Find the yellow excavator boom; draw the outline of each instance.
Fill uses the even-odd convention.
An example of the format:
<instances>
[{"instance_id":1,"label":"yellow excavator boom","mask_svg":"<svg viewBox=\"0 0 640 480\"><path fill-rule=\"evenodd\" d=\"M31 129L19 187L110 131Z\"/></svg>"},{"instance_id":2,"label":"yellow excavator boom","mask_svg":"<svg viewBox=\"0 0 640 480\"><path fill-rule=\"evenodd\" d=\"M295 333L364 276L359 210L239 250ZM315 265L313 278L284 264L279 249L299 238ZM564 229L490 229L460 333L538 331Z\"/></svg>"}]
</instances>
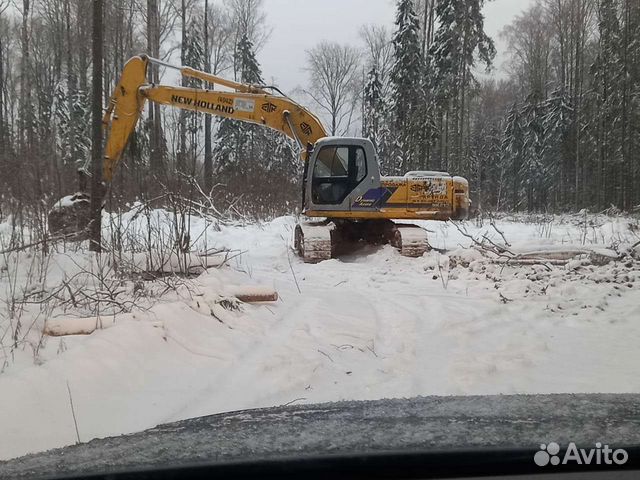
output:
<instances>
[{"instance_id":1,"label":"yellow excavator boom","mask_svg":"<svg viewBox=\"0 0 640 480\"><path fill-rule=\"evenodd\" d=\"M103 123L107 132L103 168L103 177L106 182L111 181L131 134L135 128L147 100L179 108L262 125L278 131L295 140L303 150L302 155L305 161L311 147L320 139L327 136L326 131L317 117L306 109L287 97L269 93L265 88L243 84L228 80L187 67L182 67L178 69L184 77L194 78L235 90L231 91L214 90L149 84L147 80L147 67L152 61L168 65L145 56L137 56L129 60L125 65L119 82L114 91L103 119Z\"/></svg>"}]
</instances>

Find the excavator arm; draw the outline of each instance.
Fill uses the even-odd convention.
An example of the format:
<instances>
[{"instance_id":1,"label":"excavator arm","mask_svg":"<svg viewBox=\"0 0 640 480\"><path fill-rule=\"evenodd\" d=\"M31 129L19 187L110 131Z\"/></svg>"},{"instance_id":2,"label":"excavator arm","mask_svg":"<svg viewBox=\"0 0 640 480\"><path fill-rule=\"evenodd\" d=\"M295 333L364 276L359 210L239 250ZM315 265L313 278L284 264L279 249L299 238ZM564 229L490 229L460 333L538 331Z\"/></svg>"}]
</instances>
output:
<instances>
[{"instance_id":1,"label":"excavator arm","mask_svg":"<svg viewBox=\"0 0 640 480\"><path fill-rule=\"evenodd\" d=\"M153 102L174 107L262 125L278 131L295 140L302 149L302 160L307 161L310 150L317 140L327 136L326 131L317 117L300 105L285 96L269 93L268 87L247 85L225 79L187 67L175 67L145 56L137 56L130 59L125 65L119 82L114 91L103 119L107 137L103 165L103 178L107 183L112 180L127 144L147 101ZM147 68L152 61L165 66L178 69L182 76L199 79L214 85L220 85L233 91L225 91L149 84L147 80Z\"/></svg>"},{"instance_id":2,"label":"excavator arm","mask_svg":"<svg viewBox=\"0 0 640 480\"><path fill-rule=\"evenodd\" d=\"M326 131L316 116L284 95L271 93L278 90L272 87L248 85L225 79L187 67L176 67L146 56L142 55L131 58L125 65L119 81L109 101L103 120L106 139L103 161L103 179L107 187L111 183L129 140L138 122L147 101L266 126L282 133L295 140L300 145L302 161L307 162L315 142L326 136ZM54 205L48 216L50 232L74 236L81 239L89 220L89 196L82 191L62 199ZM226 88L226 90L216 90L149 84L146 70L152 62L178 70L182 77L199 79L207 84Z\"/></svg>"}]
</instances>

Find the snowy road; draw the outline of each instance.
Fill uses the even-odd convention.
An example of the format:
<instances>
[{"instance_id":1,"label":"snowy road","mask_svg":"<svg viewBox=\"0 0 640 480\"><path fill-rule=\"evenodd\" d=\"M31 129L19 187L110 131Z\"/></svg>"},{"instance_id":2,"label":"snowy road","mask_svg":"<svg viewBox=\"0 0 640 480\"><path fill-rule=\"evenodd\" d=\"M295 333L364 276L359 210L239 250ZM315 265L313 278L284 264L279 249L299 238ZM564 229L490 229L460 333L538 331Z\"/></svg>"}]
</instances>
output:
<instances>
[{"instance_id":1,"label":"snowy road","mask_svg":"<svg viewBox=\"0 0 640 480\"><path fill-rule=\"evenodd\" d=\"M434 251L417 260L401 257L390 247L367 247L352 255L314 265L305 265L286 248L294 219L282 218L260 226L230 227L208 234L207 243L246 251L227 268L203 274L179 295L166 295L150 309L117 316L112 327L85 337L49 338L35 363L24 350L0 375L0 459L74 443L76 435L68 398L71 390L81 440L139 431L162 423L233 410L297 403L439 395L589 392L640 393L640 348L640 270L637 262L629 265L506 266L483 261L469 246L470 241L451 225L427 221L433 246L459 252L445 257ZM504 220L498 224L514 247L537 249L578 242L585 232L572 223L550 226ZM247 306L218 320L209 314L209 308L225 284L249 282L276 288L281 300L269 305ZM594 246L609 246L613 237L632 240L627 219L617 217L594 226ZM480 235L488 228L468 225L469 232Z\"/></svg>"}]
</instances>

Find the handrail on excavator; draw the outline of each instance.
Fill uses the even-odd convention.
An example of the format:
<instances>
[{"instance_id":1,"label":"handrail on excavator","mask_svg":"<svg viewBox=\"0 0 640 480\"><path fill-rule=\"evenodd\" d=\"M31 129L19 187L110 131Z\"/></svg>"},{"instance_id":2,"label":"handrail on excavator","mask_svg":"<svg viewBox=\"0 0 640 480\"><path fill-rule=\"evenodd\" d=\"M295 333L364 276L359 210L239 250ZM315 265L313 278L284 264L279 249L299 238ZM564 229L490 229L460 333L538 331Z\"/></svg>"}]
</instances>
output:
<instances>
[{"instance_id":1,"label":"handrail on excavator","mask_svg":"<svg viewBox=\"0 0 640 480\"><path fill-rule=\"evenodd\" d=\"M267 92L258 86L237 82L230 80L186 66L177 66L152 57L146 56L149 63L158 65L179 71L181 75L185 77L198 79L209 83L224 86L233 89L238 92L243 93L268 94Z\"/></svg>"}]
</instances>

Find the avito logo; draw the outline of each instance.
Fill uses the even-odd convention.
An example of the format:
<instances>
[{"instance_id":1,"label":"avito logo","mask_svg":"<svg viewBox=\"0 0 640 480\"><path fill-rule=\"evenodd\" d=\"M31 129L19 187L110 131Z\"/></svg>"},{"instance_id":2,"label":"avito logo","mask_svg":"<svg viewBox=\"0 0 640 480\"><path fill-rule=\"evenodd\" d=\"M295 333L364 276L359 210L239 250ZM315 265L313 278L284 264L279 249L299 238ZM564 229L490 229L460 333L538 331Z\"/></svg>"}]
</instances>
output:
<instances>
[{"instance_id":1,"label":"avito logo","mask_svg":"<svg viewBox=\"0 0 640 480\"><path fill-rule=\"evenodd\" d=\"M534 462L539 466L566 464L573 462L581 465L600 464L610 465L614 464L618 465L622 465L626 463L628 459L628 454L626 450L622 449L616 449L614 450L605 444L604 446L599 442L595 444L595 448L587 449L578 448L574 442L570 442L561 460L560 451L560 444L553 442L548 444L540 444L540 450L534 456Z\"/></svg>"}]
</instances>

